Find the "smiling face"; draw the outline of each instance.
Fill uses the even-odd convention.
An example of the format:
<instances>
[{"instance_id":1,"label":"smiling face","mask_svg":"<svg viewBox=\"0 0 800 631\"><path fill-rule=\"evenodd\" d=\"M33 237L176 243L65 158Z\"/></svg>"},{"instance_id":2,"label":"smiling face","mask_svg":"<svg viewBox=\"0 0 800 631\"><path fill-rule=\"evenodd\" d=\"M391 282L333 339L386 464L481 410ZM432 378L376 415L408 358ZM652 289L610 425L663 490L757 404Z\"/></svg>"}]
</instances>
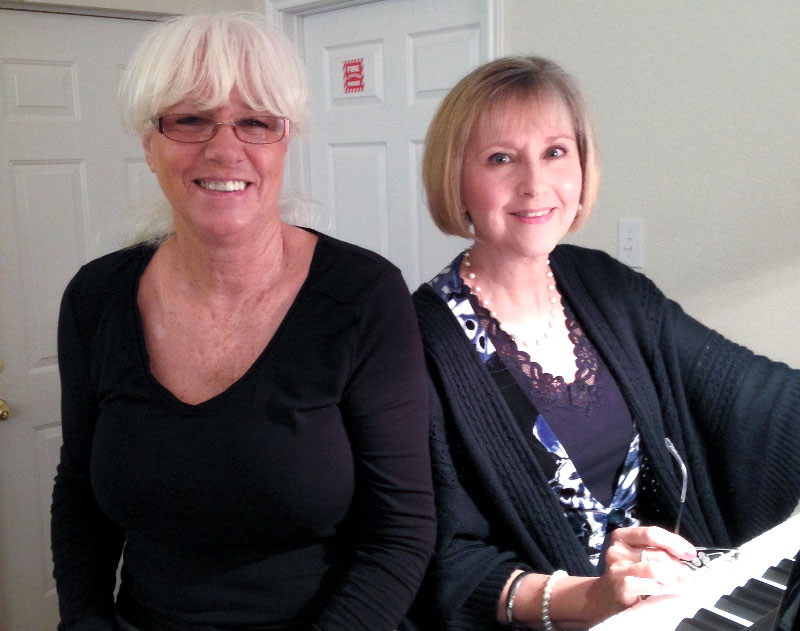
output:
<instances>
[{"instance_id":1,"label":"smiling face","mask_svg":"<svg viewBox=\"0 0 800 631\"><path fill-rule=\"evenodd\" d=\"M148 132L143 139L146 160L172 207L177 235L186 230L202 238L244 235L263 230L279 221L278 204L289 137L273 144L249 144L238 139L231 125L218 126L213 138L205 142L185 143L174 141L155 130ZM234 87L227 104L210 111L202 111L190 100L181 101L159 114L191 114L211 117L218 122L228 122L265 113L251 110Z\"/></svg>"},{"instance_id":2,"label":"smiling face","mask_svg":"<svg viewBox=\"0 0 800 631\"><path fill-rule=\"evenodd\" d=\"M548 255L569 230L577 213L581 193L582 172L574 128L566 108L551 99L539 99L535 106L514 104L495 107L476 122L466 143L461 174L461 198L473 224L476 245L497 261L518 257L539 259Z\"/></svg>"}]
</instances>

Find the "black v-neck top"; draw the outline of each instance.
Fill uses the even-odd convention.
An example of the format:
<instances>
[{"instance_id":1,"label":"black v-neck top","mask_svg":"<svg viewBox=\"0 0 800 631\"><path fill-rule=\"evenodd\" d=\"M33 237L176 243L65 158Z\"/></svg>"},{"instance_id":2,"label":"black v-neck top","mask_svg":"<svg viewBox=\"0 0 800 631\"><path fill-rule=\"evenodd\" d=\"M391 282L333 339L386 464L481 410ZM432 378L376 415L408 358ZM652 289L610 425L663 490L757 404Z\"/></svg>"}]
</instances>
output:
<instances>
[{"instance_id":1,"label":"black v-neck top","mask_svg":"<svg viewBox=\"0 0 800 631\"><path fill-rule=\"evenodd\" d=\"M196 406L178 400L152 376L136 301L139 279L154 251L146 245L114 253L86 265L71 282L63 299L59 330L59 358L62 375L64 447L52 503L54 560L64 629L114 628L85 626L91 617L113 622L113 576L123 539L125 546L117 611L141 629L395 629L421 580L433 544L434 520L427 440L428 416L424 366L416 323L406 287L397 268L372 253L320 234L308 276L279 329L246 374L222 393Z\"/></svg>"}]
</instances>

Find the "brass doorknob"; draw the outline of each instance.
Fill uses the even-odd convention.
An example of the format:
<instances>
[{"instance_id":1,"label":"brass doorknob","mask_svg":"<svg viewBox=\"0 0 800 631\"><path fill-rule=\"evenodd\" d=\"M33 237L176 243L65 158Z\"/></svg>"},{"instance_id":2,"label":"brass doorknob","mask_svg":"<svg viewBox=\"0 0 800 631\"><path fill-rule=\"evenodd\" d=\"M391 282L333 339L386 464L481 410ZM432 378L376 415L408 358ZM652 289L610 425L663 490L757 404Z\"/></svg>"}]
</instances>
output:
<instances>
[{"instance_id":1,"label":"brass doorknob","mask_svg":"<svg viewBox=\"0 0 800 631\"><path fill-rule=\"evenodd\" d=\"M0 398L0 422L7 419L11 416L11 411L6 401Z\"/></svg>"}]
</instances>

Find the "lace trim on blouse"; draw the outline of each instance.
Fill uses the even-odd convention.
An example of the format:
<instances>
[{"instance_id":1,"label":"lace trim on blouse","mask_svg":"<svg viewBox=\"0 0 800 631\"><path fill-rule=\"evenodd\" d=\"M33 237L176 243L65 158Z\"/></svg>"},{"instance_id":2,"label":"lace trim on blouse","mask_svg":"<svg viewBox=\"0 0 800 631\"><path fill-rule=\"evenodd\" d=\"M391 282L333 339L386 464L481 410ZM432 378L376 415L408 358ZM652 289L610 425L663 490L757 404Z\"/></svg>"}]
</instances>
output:
<instances>
[{"instance_id":1,"label":"lace trim on blouse","mask_svg":"<svg viewBox=\"0 0 800 631\"><path fill-rule=\"evenodd\" d=\"M599 403L597 379L599 366L597 355L569 307L562 298L569 334L575 348L577 370L574 381L568 385L562 377L549 374L524 351L520 350L498 321L481 305L463 282L459 273L463 252L428 283L447 304L485 364L496 352L517 361L537 395L544 400L546 410L557 406L572 409L589 409ZM556 471L549 483L576 535L588 548L591 562L596 565L608 526L634 526L641 522L632 515L636 502L640 465L640 440L638 432L634 432L610 506L605 506L593 497L579 475L565 449L548 425L544 417L539 413L534 426L534 435L556 459Z\"/></svg>"},{"instance_id":2,"label":"lace trim on blouse","mask_svg":"<svg viewBox=\"0 0 800 631\"><path fill-rule=\"evenodd\" d=\"M527 352L521 349L505 330L497 319L491 316L489 311L481 305L467 285L462 284L461 296L468 298L484 330L495 345L496 350L501 356L510 358L514 361L529 380L533 391L545 401L544 410L559 406L574 409L590 409L599 402L597 382L598 366L597 356L567 303L561 300L565 311L569 338L573 344L577 367L574 380L567 384L562 376L555 376L544 371L540 364L532 360Z\"/></svg>"}]
</instances>

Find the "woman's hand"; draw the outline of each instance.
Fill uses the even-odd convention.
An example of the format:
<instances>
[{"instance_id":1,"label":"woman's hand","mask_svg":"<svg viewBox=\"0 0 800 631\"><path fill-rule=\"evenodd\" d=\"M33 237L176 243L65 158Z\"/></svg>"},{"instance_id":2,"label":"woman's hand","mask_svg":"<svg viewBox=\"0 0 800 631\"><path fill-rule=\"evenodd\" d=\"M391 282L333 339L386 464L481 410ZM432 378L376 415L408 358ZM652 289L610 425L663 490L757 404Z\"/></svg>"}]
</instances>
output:
<instances>
[{"instance_id":1,"label":"woman's hand","mask_svg":"<svg viewBox=\"0 0 800 631\"><path fill-rule=\"evenodd\" d=\"M592 585L592 600L607 611L599 612L603 619L635 604L641 597L669 590L692 579L692 572L682 561L696 558L695 548L683 538L658 527L630 527L615 530L611 536L611 544L606 553L606 573Z\"/></svg>"},{"instance_id":2,"label":"woman's hand","mask_svg":"<svg viewBox=\"0 0 800 631\"><path fill-rule=\"evenodd\" d=\"M641 597L670 590L692 579L693 572L681 561L696 558L695 549L688 541L659 527L629 527L615 530L611 536L611 544L606 553L606 572L600 577L569 576L555 582L550 596L550 615L557 628L565 629L586 629L637 603ZM529 625L540 625L542 594L548 575L530 574L519 585L514 604L514 618L516 622ZM497 620L502 623L506 622L505 606L509 585L520 570L511 574L498 604Z\"/></svg>"}]
</instances>

